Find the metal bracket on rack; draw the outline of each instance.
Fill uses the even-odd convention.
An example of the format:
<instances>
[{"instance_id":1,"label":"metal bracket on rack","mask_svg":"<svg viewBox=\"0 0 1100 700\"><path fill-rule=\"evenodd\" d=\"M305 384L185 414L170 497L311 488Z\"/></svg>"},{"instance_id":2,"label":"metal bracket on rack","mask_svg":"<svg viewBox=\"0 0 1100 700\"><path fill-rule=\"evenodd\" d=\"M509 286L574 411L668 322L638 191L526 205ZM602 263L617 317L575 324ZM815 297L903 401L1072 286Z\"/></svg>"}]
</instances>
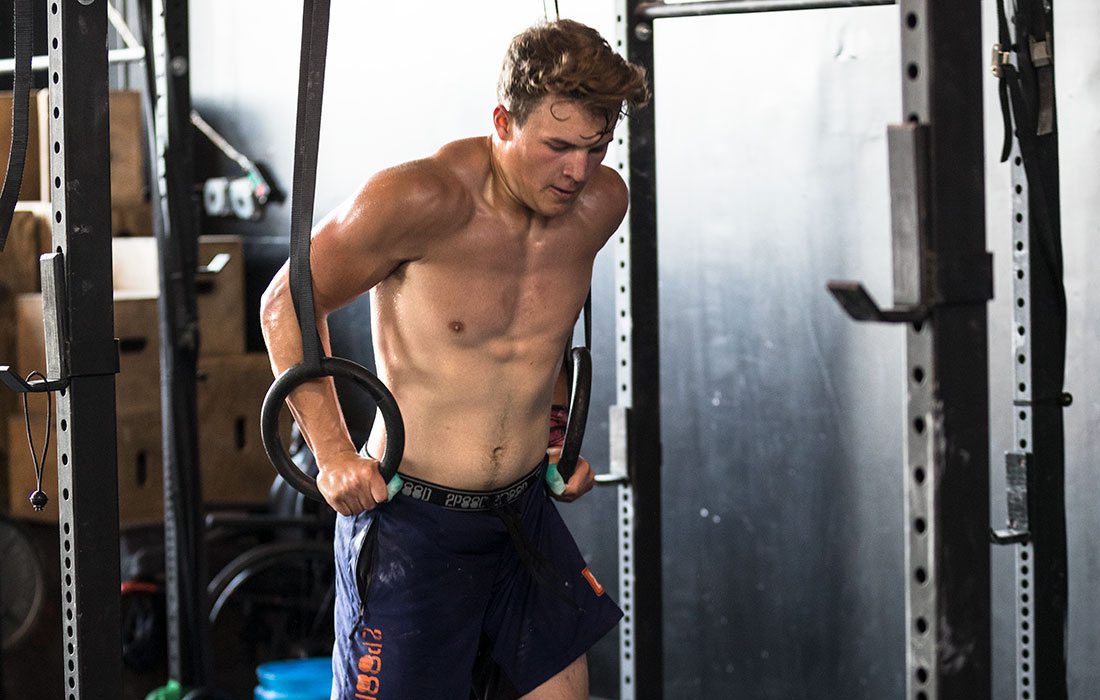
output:
<instances>
[{"instance_id":1,"label":"metal bracket on rack","mask_svg":"<svg viewBox=\"0 0 1100 700\"><path fill-rule=\"evenodd\" d=\"M1030 530L1028 500L1029 481L1030 453L1006 453L1006 472L1008 515L1008 529L990 531L992 543L999 545L1024 544L1030 540Z\"/></svg>"},{"instance_id":2,"label":"metal bracket on rack","mask_svg":"<svg viewBox=\"0 0 1100 700\"><path fill-rule=\"evenodd\" d=\"M41 256L40 261L42 285L43 319L47 364L44 380L27 381L9 366L0 366L0 382L17 393L37 393L61 390L67 387L70 381L70 367L67 344L61 339L68 338L66 309L68 301L65 284L65 266L63 253L57 252Z\"/></svg>"}]
</instances>

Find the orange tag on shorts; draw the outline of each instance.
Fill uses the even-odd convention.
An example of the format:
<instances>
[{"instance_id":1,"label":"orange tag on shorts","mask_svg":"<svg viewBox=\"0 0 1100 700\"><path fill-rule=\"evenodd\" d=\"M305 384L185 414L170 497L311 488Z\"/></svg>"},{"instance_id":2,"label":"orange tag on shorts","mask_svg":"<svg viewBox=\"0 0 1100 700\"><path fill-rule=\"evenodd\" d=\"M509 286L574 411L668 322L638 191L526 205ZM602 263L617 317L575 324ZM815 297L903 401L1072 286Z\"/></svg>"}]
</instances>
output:
<instances>
[{"instance_id":1,"label":"orange tag on shorts","mask_svg":"<svg viewBox=\"0 0 1100 700\"><path fill-rule=\"evenodd\" d=\"M605 594L605 590L592 573L588 567L583 569L582 574L597 596L601 596Z\"/></svg>"}]
</instances>

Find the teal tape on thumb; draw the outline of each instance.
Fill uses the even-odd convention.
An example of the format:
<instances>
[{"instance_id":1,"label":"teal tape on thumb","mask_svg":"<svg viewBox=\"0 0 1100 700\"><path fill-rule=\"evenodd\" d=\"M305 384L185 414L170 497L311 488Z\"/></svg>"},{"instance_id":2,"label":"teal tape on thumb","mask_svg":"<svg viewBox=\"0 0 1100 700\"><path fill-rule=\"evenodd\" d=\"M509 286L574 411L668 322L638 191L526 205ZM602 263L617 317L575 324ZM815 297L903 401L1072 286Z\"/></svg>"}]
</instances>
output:
<instances>
[{"instance_id":1,"label":"teal tape on thumb","mask_svg":"<svg viewBox=\"0 0 1100 700\"><path fill-rule=\"evenodd\" d=\"M167 684L150 692L144 700L179 700L183 694L181 684L176 680L169 680Z\"/></svg>"},{"instance_id":2,"label":"teal tape on thumb","mask_svg":"<svg viewBox=\"0 0 1100 700\"><path fill-rule=\"evenodd\" d=\"M545 479L551 491L556 495L561 495L565 489L565 482L558 470L556 463L548 465Z\"/></svg>"},{"instance_id":3,"label":"teal tape on thumb","mask_svg":"<svg viewBox=\"0 0 1100 700\"><path fill-rule=\"evenodd\" d=\"M399 474L395 474L388 484L387 484L388 500L392 500L397 493L401 491L404 483Z\"/></svg>"}]
</instances>

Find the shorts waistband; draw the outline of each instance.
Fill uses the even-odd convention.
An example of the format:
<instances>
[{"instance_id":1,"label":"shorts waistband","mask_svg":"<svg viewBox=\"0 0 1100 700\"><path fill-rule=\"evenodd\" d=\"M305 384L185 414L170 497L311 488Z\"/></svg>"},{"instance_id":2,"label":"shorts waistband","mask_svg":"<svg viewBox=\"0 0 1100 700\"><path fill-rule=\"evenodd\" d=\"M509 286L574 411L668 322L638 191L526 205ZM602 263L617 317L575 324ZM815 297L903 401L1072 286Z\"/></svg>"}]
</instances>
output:
<instances>
[{"instance_id":1,"label":"shorts waistband","mask_svg":"<svg viewBox=\"0 0 1100 700\"><path fill-rule=\"evenodd\" d=\"M487 511L502 507L517 500L531 489L541 478L547 461L545 457L531 472L509 485L497 490L487 491L470 491L451 488L402 474L403 485L399 495L449 509L460 511Z\"/></svg>"}]
</instances>

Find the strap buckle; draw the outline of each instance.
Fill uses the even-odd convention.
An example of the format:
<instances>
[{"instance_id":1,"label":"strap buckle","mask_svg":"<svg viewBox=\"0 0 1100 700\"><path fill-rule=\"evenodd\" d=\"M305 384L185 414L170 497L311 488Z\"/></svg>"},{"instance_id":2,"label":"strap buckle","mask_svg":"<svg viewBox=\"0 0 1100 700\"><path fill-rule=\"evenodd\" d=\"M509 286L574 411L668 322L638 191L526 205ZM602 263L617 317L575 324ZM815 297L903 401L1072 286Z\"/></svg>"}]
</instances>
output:
<instances>
[{"instance_id":1,"label":"strap buckle","mask_svg":"<svg viewBox=\"0 0 1100 700\"><path fill-rule=\"evenodd\" d=\"M991 71L994 76L999 79L1003 77L1003 66L1010 64L1010 58L1011 56L1009 51L1005 51L1000 43L993 44L991 62Z\"/></svg>"},{"instance_id":2,"label":"strap buckle","mask_svg":"<svg viewBox=\"0 0 1100 700\"><path fill-rule=\"evenodd\" d=\"M1047 32L1043 41L1038 41L1033 37L1029 36L1030 57L1032 65L1037 68L1041 68L1049 66L1053 64L1052 43L1052 36L1050 32Z\"/></svg>"}]
</instances>

